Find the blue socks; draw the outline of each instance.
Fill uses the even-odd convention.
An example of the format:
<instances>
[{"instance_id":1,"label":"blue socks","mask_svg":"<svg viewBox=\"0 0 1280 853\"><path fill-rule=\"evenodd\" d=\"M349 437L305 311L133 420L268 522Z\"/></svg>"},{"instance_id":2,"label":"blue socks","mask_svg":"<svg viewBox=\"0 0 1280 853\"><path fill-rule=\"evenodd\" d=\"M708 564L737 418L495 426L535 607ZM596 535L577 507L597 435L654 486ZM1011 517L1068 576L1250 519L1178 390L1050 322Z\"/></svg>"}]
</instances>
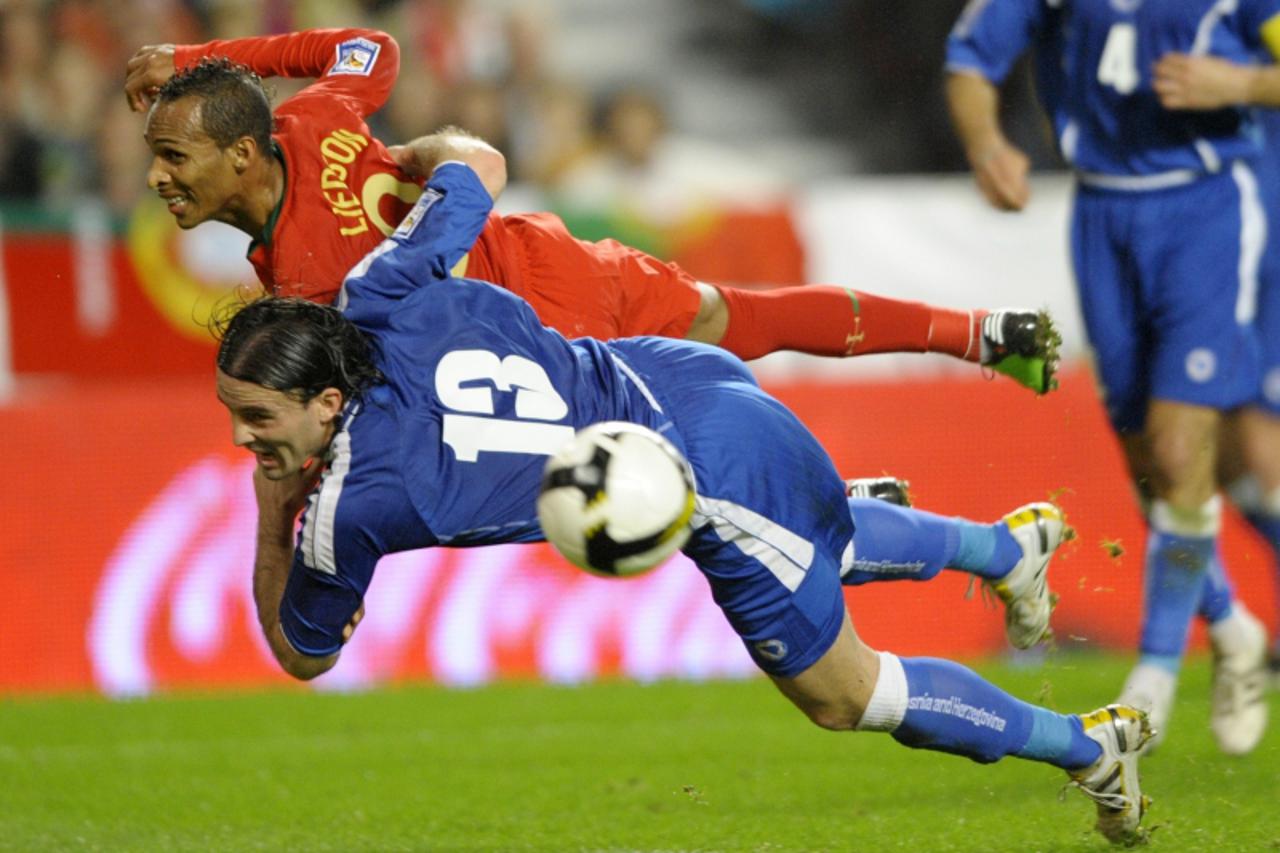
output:
<instances>
[{"instance_id":1,"label":"blue socks","mask_svg":"<svg viewBox=\"0 0 1280 853\"><path fill-rule=\"evenodd\" d=\"M1259 511L1246 513L1246 518L1254 529L1267 541L1271 548L1276 562L1276 567L1280 571L1280 517L1272 514ZM1280 635L1278 635L1273 646L1273 651L1280 653ZM1276 580L1280 583L1280 573Z\"/></svg>"},{"instance_id":2,"label":"blue socks","mask_svg":"<svg viewBox=\"0 0 1280 853\"><path fill-rule=\"evenodd\" d=\"M841 577L845 586L885 580L929 580L944 568L953 568L988 578L1004 577L1022 557L1022 550L1004 523L982 524L898 506L880 500L852 498L848 502L855 525L853 567Z\"/></svg>"},{"instance_id":3,"label":"blue socks","mask_svg":"<svg viewBox=\"0 0 1280 853\"><path fill-rule=\"evenodd\" d=\"M960 545L957 555L948 566L989 579L996 579L1006 576L1023 557L1022 549L1004 522L988 525L979 525L957 519L960 529Z\"/></svg>"},{"instance_id":4,"label":"blue socks","mask_svg":"<svg viewBox=\"0 0 1280 853\"><path fill-rule=\"evenodd\" d=\"M1211 624L1215 623L1230 615L1232 604L1235 597L1233 586L1224 571L1220 549L1216 549L1206 570L1202 584L1198 614Z\"/></svg>"},{"instance_id":5,"label":"blue socks","mask_svg":"<svg viewBox=\"0 0 1280 853\"><path fill-rule=\"evenodd\" d=\"M906 711L891 735L904 745L961 755L981 763L990 763L1010 754L1047 763L1068 770L1078 770L1094 763L1101 753L1101 746L1084 734L1080 717L1059 714L1012 697L963 666L947 660L931 658L899 659L906 678ZM882 655L882 679L885 670Z\"/></svg>"},{"instance_id":6,"label":"blue socks","mask_svg":"<svg viewBox=\"0 0 1280 853\"><path fill-rule=\"evenodd\" d=\"M1159 666L1176 674L1185 649L1191 620L1197 611L1210 567L1216 560L1218 530L1220 525L1221 499L1216 496L1199 508L1176 510L1163 501L1154 501L1151 508L1145 579L1145 596L1140 646L1140 662Z\"/></svg>"}]
</instances>

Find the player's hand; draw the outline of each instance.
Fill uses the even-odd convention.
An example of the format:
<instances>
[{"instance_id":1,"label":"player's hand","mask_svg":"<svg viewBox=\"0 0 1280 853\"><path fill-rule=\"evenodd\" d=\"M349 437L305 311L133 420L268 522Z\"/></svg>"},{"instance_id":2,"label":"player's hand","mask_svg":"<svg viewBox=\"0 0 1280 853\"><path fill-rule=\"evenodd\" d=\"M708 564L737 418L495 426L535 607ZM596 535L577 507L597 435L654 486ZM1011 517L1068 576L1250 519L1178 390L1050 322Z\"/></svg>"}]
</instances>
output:
<instances>
[{"instance_id":1,"label":"player's hand","mask_svg":"<svg viewBox=\"0 0 1280 853\"><path fill-rule=\"evenodd\" d=\"M400 170L407 175L418 177L430 177L426 174L423 174L419 167L414 149L409 145L394 145L387 147L387 152Z\"/></svg>"},{"instance_id":2,"label":"player's hand","mask_svg":"<svg viewBox=\"0 0 1280 853\"><path fill-rule=\"evenodd\" d=\"M1030 165L1029 158L1019 149L1001 138L983 150L971 154L971 163L974 175L980 191L989 204L998 210L1021 211L1029 201L1030 191L1028 176Z\"/></svg>"},{"instance_id":3,"label":"player's hand","mask_svg":"<svg viewBox=\"0 0 1280 853\"><path fill-rule=\"evenodd\" d=\"M1250 83L1255 69L1213 56L1195 56L1171 52L1162 57L1154 67L1153 87L1163 107L1172 110L1210 110L1247 103Z\"/></svg>"},{"instance_id":4,"label":"player's hand","mask_svg":"<svg viewBox=\"0 0 1280 853\"><path fill-rule=\"evenodd\" d=\"M342 642L345 644L350 640L356 628L364 617L365 609L362 603L346 625L342 631Z\"/></svg>"},{"instance_id":5,"label":"player's hand","mask_svg":"<svg viewBox=\"0 0 1280 853\"><path fill-rule=\"evenodd\" d=\"M159 88L175 74L174 52L176 48L171 44L145 46L139 49L127 63L126 70L125 94L130 107L134 112L144 112L149 108Z\"/></svg>"}]
</instances>

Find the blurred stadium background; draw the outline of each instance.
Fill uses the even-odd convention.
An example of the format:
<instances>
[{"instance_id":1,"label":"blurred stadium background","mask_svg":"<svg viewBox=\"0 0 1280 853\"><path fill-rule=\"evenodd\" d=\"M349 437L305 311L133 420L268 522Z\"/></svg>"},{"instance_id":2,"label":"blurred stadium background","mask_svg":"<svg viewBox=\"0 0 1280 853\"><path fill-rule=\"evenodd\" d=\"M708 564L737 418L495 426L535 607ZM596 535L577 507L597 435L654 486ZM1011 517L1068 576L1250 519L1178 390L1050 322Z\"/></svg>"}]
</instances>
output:
<instances>
[{"instance_id":1,"label":"blurred stadium background","mask_svg":"<svg viewBox=\"0 0 1280 853\"><path fill-rule=\"evenodd\" d=\"M0 694L98 692L119 697L166 689L285 684L258 637L249 584L254 526L249 457L231 449L225 415L212 393L212 346L201 322L211 305L239 287L256 287L241 234L212 224L182 233L146 187L142 118L128 111L122 92L124 62L143 43L200 41L316 26L370 25L395 33L405 55L400 82L376 129L385 140L401 141L452 121L506 150L516 183L501 200L504 210L556 209L580 236L614 236L681 263L705 280L764 287L814 280L957 306L1049 306L1067 339L1062 389L1045 399L937 356L872 357L848 363L776 355L754 365L763 382L802 416L849 476L891 473L911 480L920 506L990 520L1031 499L1058 498L1079 534L1055 565L1057 649L1134 647L1143 551L1138 517L1088 372L1065 253L1068 184L1045 147L1036 112L1015 92L1009 99L1014 134L1039 167L1031 210L1017 217L990 213L973 190L947 126L940 85L943 40L961 0L901 4L872 0L541 0L535 3L486 0L7 0L0 10L0 458L8 484L0 494L0 576L10 593L0 654ZM509 677L574 682L619 675L637 678L748 676L753 669L690 565L679 559L638 581L612 582L582 576L542 547L410 553L384 563L370 593L367 618L335 670L314 684L323 691L403 681L472 685ZM855 620L870 643L900 651L972 658L1004 653L1001 618L951 579L850 592ZM1227 558L1246 602L1275 629L1275 573L1265 549L1233 518L1226 536ZM277 80L278 98L298 84Z\"/></svg>"}]
</instances>

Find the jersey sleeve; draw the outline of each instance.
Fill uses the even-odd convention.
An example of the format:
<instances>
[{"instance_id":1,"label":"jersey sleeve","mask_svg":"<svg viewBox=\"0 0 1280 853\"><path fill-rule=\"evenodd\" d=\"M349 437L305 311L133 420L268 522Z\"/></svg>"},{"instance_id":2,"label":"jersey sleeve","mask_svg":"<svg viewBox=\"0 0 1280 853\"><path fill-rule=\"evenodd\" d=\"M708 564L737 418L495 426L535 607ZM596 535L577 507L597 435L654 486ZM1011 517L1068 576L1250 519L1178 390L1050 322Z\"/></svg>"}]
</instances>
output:
<instances>
[{"instance_id":1,"label":"jersey sleeve","mask_svg":"<svg viewBox=\"0 0 1280 853\"><path fill-rule=\"evenodd\" d=\"M950 72L975 72L994 84L1002 82L1016 61L1028 48L1045 20L1048 0L970 0L949 35L946 48L946 69Z\"/></svg>"},{"instance_id":2,"label":"jersey sleeve","mask_svg":"<svg viewBox=\"0 0 1280 853\"><path fill-rule=\"evenodd\" d=\"M309 496L278 616L285 636L297 652L322 658L341 650L342 632L363 601L379 560L387 554L437 545L437 539L419 517L405 491L396 460L394 422L382 420L374 431L355 441L345 427L333 440L331 461L318 488ZM360 449L353 453L353 440Z\"/></svg>"},{"instance_id":3,"label":"jersey sleeve","mask_svg":"<svg viewBox=\"0 0 1280 853\"><path fill-rule=\"evenodd\" d=\"M421 196L390 237L371 252L348 274L335 304L342 311L357 310L361 301L373 299L400 299L427 283L447 279L451 270L472 247L486 223L494 202L474 170L462 162L451 161L442 164L435 169Z\"/></svg>"},{"instance_id":4,"label":"jersey sleeve","mask_svg":"<svg viewBox=\"0 0 1280 853\"><path fill-rule=\"evenodd\" d=\"M359 607L382 552L371 537L362 531L352 518L350 493L343 499L341 481L327 489L318 489L304 514L302 529L281 603L279 616L284 634L294 649L303 654L320 657L338 652L342 644L342 631Z\"/></svg>"},{"instance_id":5,"label":"jersey sleeve","mask_svg":"<svg viewBox=\"0 0 1280 853\"><path fill-rule=\"evenodd\" d=\"M317 78L317 82L305 88L285 103L314 98L341 98L354 104L362 116L368 116L384 104L398 76L400 59L398 45L390 35L371 29L349 28L345 29L319 29L271 36L212 41L203 44L178 46L175 50L175 68L184 69L207 57L224 56L249 68L262 77Z\"/></svg>"},{"instance_id":6,"label":"jersey sleeve","mask_svg":"<svg viewBox=\"0 0 1280 853\"><path fill-rule=\"evenodd\" d=\"M279 613L282 630L290 645L301 654L316 657L326 657L339 651L343 643L342 631L361 604L362 596L340 578L307 567L296 557L288 578Z\"/></svg>"}]
</instances>

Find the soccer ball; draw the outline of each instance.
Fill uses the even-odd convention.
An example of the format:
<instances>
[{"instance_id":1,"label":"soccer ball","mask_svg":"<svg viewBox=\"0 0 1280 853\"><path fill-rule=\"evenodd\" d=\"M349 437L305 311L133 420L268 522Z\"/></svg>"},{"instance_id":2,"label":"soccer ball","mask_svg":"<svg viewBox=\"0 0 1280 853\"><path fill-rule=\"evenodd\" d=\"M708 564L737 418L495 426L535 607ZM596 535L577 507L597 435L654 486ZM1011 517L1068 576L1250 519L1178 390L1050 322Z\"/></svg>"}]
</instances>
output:
<instances>
[{"instance_id":1,"label":"soccer ball","mask_svg":"<svg viewBox=\"0 0 1280 853\"><path fill-rule=\"evenodd\" d=\"M548 541L571 563L592 573L609 576L630 576L652 569L676 552L688 540L695 496L690 469L676 447L651 429L627 422L601 422L580 430L569 444L551 457L546 466L537 504L539 520Z\"/></svg>"}]
</instances>

